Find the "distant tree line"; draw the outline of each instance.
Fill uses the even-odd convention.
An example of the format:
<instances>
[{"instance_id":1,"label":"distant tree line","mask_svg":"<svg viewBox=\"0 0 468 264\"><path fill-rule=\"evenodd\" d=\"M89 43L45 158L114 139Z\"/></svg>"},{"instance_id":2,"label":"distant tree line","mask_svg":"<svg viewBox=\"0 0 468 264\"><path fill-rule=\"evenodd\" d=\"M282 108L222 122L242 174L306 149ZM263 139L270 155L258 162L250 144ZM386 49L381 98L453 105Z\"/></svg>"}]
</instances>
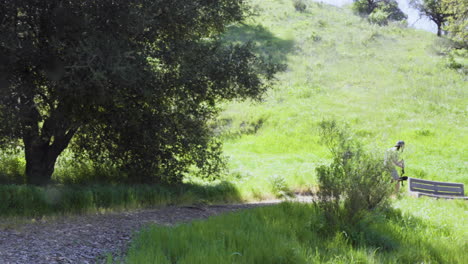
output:
<instances>
[{"instance_id":1,"label":"distant tree line","mask_svg":"<svg viewBox=\"0 0 468 264\"><path fill-rule=\"evenodd\" d=\"M468 1L464 0L411 0L410 5L419 11L420 15L428 18L437 25L437 35L441 36L445 33L457 44L459 48L468 48ZM391 21L397 21L407 19L407 17L398 7L398 3L394 0L355 0L352 8L357 14L368 17L369 21L377 24L384 25Z\"/></svg>"},{"instance_id":2,"label":"distant tree line","mask_svg":"<svg viewBox=\"0 0 468 264\"><path fill-rule=\"evenodd\" d=\"M440 36L442 35L442 28L444 24L449 16L445 9L443 1L439 0L411 0L409 4L419 11L421 16L426 16L437 25L437 35Z\"/></svg>"},{"instance_id":3,"label":"distant tree line","mask_svg":"<svg viewBox=\"0 0 468 264\"><path fill-rule=\"evenodd\" d=\"M359 15L368 17L369 21L376 24L382 25L386 25L390 21L399 21L407 19L407 15L405 14L399 9L398 4L395 0L355 0L352 7L355 13L359 14Z\"/></svg>"},{"instance_id":4,"label":"distant tree line","mask_svg":"<svg viewBox=\"0 0 468 264\"><path fill-rule=\"evenodd\" d=\"M213 137L207 122L217 114L217 103L222 100L233 99L261 98L278 67L255 55L251 44L228 44L221 42L219 37L225 30L227 25L242 21L247 13L246 0L220 0L216 1L196 0L47 0L0 0L0 145L2 149L20 148L24 150L27 183L41 185L49 183L58 157L66 148L72 149L75 155L101 163L106 162L128 173L136 183L179 182L190 168L195 168L204 176L216 175L223 166L220 145Z\"/></svg>"},{"instance_id":5,"label":"distant tree line","mask_svg":"<svg viewBox=\"0 0 468 264\"><path fill-rule=\"evenodd\" d=\"M427 17L437 25L437 35L441 37L444 33L457 44L459 48L468 48L468 1L464 0L411 0L410 4L420 12L420 15Z\"/></svg>"}]
</instances>

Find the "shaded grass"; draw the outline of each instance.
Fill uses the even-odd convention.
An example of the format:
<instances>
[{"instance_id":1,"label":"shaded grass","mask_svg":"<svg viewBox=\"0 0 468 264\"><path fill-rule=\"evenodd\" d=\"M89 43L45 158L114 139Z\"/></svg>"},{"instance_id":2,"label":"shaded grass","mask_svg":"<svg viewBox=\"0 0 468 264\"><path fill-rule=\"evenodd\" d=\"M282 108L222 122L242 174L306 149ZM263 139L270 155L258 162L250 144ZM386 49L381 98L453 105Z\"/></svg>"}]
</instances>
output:
<instances>
[{"instance_id":1,"label":"shaded grass","mask_svg":"<svg viewBox=\"0 0 468 264\"><path fill-rule=\"evenodd\" d=\"M409 198L396 202L401 205L405 204L405 208L371 213L353 227L336 228L325 222L322 212L316 206L308 204L284 203L279 205L213 217L206 221L198 221L173 227L166 227L154 225L142 230L133 242L125 263L464 263L467 246L466 238L467 229L459 229L467 219L465 202L439 201L422 199L418 200ZM426 203L430 210L439 208L443 211L450 211L451 215L439 213L437 209L428 217L432 220L428 221L420 216L426 208L419 209L420 203Z\"/></svg>"},{"instance_id":2,"label":"shaded grass","mask_svg":"<svg viewBox=\"0 0 468 264\"><path fill-rule=\"evenodd\" d=\"M236 202L241 200L237 191L230 183L222 182L217 184L205 185L186 184L175 186L147 185L94 185L90 186L70 185L59 185L44 187L21 185L0 185L0 216L5 217L13 216L40 217L46 215L95 212L102 210L111 210L144 208L177 204L202 204Z\"/></svg>"}]
</instances>

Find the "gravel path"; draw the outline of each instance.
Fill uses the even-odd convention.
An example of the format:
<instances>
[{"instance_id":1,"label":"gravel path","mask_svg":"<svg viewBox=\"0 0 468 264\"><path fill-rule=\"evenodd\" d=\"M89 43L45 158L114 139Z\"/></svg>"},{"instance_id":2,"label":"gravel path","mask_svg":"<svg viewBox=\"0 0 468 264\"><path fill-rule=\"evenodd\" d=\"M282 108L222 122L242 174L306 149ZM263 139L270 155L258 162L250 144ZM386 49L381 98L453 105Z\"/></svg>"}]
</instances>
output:
<instances>
[{"instance_id":1,"label":"gravel path","mask_svg":"<svg viewBox=\"0 0 468 264\"><path fill-rule=\"evenodd\" d=\"M134 232L140 230L143 225L153 223L167 225L199 219L204 219L217 214L279 203L279 200L258 203L229 205L218 205L198 207L194 206L176 207L176 206L128 212L93 215L84 215L64 217L48 222L40 222L17 225L14 229L0 229L0 263L5 264L19 263L23 264L60 263L97 263L106 254L122 255L126 250ZM301 198L300 201L307 201L307 198Z\"/></svg>"}]
</instances>

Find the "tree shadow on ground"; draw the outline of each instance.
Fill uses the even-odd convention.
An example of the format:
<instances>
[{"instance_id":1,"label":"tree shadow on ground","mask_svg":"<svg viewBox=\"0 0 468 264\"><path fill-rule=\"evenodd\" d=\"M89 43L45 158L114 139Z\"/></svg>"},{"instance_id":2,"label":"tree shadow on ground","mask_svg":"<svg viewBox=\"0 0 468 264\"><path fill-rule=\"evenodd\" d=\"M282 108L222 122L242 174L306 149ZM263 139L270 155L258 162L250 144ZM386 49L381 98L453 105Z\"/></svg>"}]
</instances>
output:
<instances>
[{"instance_id":1,"label":"tree shadow on ground","mask_svg":"<svg viewBox=\"0 0 468 264\"><path fill-rule=\"evenodd\" d=\"M241 25L236 25L229 27L222 40L228 43L245 43L250 42L255 44L255 52L259 55L270 59L274 63L284 64L287 60L287 54L292 51L295 43L290 39L282 39L276 36L262 25L248 25L245 24Z\"/></svg>"}]
</instances>

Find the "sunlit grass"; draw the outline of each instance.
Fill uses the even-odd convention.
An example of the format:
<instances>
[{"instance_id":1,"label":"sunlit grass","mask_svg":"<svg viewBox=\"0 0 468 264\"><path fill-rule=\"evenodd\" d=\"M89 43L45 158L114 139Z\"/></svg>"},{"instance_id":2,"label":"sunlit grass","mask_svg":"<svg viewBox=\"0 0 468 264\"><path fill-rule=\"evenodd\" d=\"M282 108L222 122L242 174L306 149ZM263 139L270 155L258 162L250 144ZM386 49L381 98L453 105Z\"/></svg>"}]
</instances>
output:
<instances>
[{"instance_id":1,"label":"sunlit grass","mask_svg":"<svg viewBox=\"0 0 468 264\"><path fill-rule=\"evenodd\" d=\"M274 57L279 61L288 65L287 70L278 75L278 81L261 103L237 102L226 104L220 118L227 121L224 130L229 132L225 140L225 154L230 157L230 167L233 174L246 176L239 186L241 193L248 193L253 186L266 192L270 189L267 178L279 174L286 179L290 187L297 190L316 183L314 168L328 159L327 152L319 142L317 124L323 119L333 119L347 123L368 149L383 150L392 147L397 140L406 140L407 146L404 154L407 175L432 180L468 183L467 151L468 141L466 76L455 70L446 67L446 58L436 54L441 44L432 33L392 25L384 27L373 25L352 14L350 10L309 2L306 13L295 12L291 1L267 1L251 0L259 14L248 23L252 28L260 24L264 31L270 31L271 42L265 40L266 32L258 37L263 43L293 43L291 47L277 51L283 55ZM252 133L242 133L246 126L258 124L260 119L262 125ZM233 39L240 33L235 30L229 38ZM257 37L251 34L251 40L256 41Z\"/></svg>"},{"instance_id":2,"label":"sunlit grass","mask_svg":"<svg viewBox=\"0 0 468 264\"><path fill-rule=\"evenodd\" d=\"M198 221L188 224L182 224L172 227L153 225L141 231L134 240L125 263L284 263L464 263L468 247L466 239L467 231L464 225L468 217L466 212L467 204L463 202L408 198L397 202L395 206L402 208L383 212L370 214L349 231L329 229L319 209L313 205L285 203L280 205L213 217L206 221Z\"/></svg>"}]
</instances>

